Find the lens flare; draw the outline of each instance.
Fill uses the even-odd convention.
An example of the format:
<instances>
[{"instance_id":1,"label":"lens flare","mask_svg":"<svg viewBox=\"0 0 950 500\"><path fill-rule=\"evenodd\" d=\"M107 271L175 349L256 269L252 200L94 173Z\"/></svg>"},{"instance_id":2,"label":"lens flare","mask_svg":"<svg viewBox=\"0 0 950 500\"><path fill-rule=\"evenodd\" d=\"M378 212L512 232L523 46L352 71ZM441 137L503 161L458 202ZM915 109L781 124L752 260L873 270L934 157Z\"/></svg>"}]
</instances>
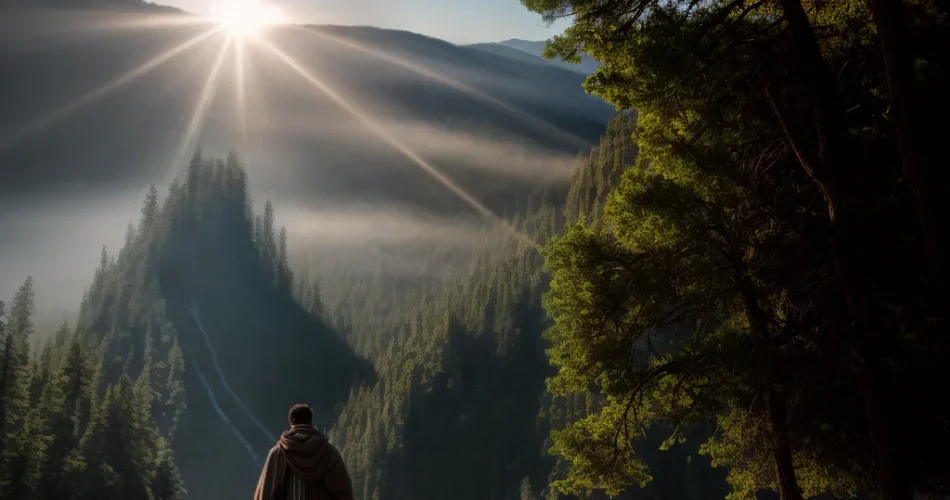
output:
<instances>
[{"instance_id":1,"label":"lens flare","mask_svg":"<svg viewBox=\"0 0 950 500\"><path fill-rule=\"evenodd\" d=\"M264 26L283 24L287 22L282 10L278 7L253 0L231 0L213 3L211 7L211 19L219 24L231 34L237 37L257 36Z\"/></svg>"}]
</instances>

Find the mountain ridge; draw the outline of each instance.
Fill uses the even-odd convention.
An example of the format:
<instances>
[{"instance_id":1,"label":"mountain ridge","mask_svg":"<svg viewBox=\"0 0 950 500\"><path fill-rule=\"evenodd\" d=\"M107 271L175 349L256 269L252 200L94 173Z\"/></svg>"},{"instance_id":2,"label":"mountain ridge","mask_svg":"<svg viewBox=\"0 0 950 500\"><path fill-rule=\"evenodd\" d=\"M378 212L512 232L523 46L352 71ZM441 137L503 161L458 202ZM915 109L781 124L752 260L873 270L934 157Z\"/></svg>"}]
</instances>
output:
<instances>
[{"instance_id":1,"label":"mountain ridge","mask_svg":"<svg viewBox=\"0 0 950 500\"><path fill-rule=\"evenodd\" d=\"M581 54L581 63L577 64L567 62L557 58L547 59L542 57L547 41L532 41L516 38L512 38L505 41L480 43L468 45L470 47L525 62L545 64L588 76L599 68L599 63L587 54ZM524 57L520 54L527 54L534 57Z\"/></svg>"}]
</instances>

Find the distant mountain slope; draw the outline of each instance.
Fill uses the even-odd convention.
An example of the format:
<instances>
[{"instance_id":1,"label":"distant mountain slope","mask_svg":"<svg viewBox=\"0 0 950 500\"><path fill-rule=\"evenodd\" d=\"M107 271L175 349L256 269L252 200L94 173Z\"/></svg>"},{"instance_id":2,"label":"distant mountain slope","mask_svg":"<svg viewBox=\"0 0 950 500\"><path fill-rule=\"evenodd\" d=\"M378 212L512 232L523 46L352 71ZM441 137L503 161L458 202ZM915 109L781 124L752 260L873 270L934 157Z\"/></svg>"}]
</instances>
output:
<instances>
[{"instance_id":1,"label":"distant mountain slope","mask_svg":"<svg viewBox=\"0 0 950 500\"><path fill-rule=\"evenodd\" d=\"M549 60L522 50L497 43L479 43L466 46L468 47L529 64L562 67L567 70L575 72L579 72L583 69L578 65L569 64L565 66L563 61Z\"/></svg>"},{"instance_id":2,"label":"distant mountain slope","mask_svg":"<svg viewBox=\"0 0 950 500\"><path fill-rule=\"evenodd\" d=\"M10 7L20 9L24 8L31 9L69 8L81 7L86 10L113 13L152 13L175 14L189 14L176 7L140 0L86 0L80 3L73 0L0 0L0 8Z\"/></svg>"},{"instance_id":3,"label":"distant mountain slope","mask_svg":"<svg viewBox=\"0 0 950 500\"><path fill-rule=\"evenodd\" d=\"M518 39L511 39L500 42L476 44L470 47L508 57L525 62L534 62L534 59L521 57L519 54L505 49L513 49L530 55L548 64L582 74L588 75L599 69L599 63L588 55L583 54L581 64L568 63L559 59L544 59L542 55L546 44L546 41L530 41Z\"/></svg>"},{"instance_id":4,"label":"distant mountain slope","mask_svg":"<svg viewBox=\"0 0 950 500\"><path fill-rule=\"evenodd\" d=\"M256 191L269 196L291 195L305 203L321 198L326 203L355 198L368 202L395 202L434 212L452 215L472 209L376 134L265 46L245 39L243 80L239 80L233 43L226 51L218 74L215 97L205 107L197 105L225 41L223 34L211 36L131 79L122 76L210 28L206 25L145 24L106 30L112 19L100 13L64 11L45 21L36 13L5 12L0 18L0 110L0 194L70 182L165 182L176 153L197 110L208 110L190 141L217 155L242 142L238 95L246 97L249 174ZM266 40L388 132L422 152L445 142L439 135L474 135L495 143L516 144L532 155L574 155L595 143L615 110L582 90L583 75L553 67L526 65L517 60L407 32L361 27L284 27L267 33ZM527 192L539 177L523 175L514 155L505 163L478 161L491 147L448 150L439 157L421 155L452 180L497 212L504 212L512 197L494 197L500 185L510 192ZM105 93L102 87L122 83Z\"/></svg>"}]
</instances>

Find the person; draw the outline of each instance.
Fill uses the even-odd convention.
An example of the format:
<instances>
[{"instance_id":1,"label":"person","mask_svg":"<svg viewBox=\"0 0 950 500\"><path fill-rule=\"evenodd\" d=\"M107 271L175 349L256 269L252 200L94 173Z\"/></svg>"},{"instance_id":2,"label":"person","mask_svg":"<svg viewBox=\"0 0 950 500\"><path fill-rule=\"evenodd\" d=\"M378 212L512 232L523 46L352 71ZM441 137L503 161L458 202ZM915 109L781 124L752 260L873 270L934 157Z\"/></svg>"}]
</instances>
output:
<instances>
[{"instance_id":1,"label":"person","mask_svg":"<svg viewBox=\"0 0 950 500\"><path fill-rule=\"evenodd\" d=\"M255 492L254 500L354 500L352 483L340 453L329 441L327 437L313 427L313 413L310 407L304 404L297 404L290 409L288 418L291 429L283 432L277 444L269 452Z\"/></svg>"}]
</instances>

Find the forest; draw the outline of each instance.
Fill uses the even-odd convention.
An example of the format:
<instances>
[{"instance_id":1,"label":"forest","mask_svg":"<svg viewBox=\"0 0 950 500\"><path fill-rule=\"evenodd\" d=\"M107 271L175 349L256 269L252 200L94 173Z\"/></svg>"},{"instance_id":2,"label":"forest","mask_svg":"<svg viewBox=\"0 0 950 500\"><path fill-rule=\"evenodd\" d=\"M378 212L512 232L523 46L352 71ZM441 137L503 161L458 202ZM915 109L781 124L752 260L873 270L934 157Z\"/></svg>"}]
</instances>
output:
<instances>
[{"instance_id":1,"label":"forest","mask_svg":"<svg viewBox=\"0 0 950 500\"><path fill-rule=\"evenodd\" d=\"M235 153L222 160L197 153L163 198L153 186L117 255L104 251L75 325L66 324L43 344L33 342L34 292L31 278L0 312L0 499L211 499L250 496L263 456L283 425L284 409L303 399L319 410L315 419L344 457L358 498L368 500L760 499L851 498L884 500L943 499L950 496L950 417L947 318L950 278L946 262L950 185L942 145L950 136L946 119L950 73L950 3L942 0L711 0L521 0L525 7L549 20L568 19L571 26L548 42L545 56L578 63L585 54L601 64L583 86L618 109L595 147L580 154L570 183L513 184L492 208L506 219L503 239L462 252L420 247L418 261L454 271L420 278L388 272L382 260L375 272L357 273L340 264L347 256L293 259L287 230L278 229L274 202L255 215L246 170Z\"/></svg>"}]
</instances>

